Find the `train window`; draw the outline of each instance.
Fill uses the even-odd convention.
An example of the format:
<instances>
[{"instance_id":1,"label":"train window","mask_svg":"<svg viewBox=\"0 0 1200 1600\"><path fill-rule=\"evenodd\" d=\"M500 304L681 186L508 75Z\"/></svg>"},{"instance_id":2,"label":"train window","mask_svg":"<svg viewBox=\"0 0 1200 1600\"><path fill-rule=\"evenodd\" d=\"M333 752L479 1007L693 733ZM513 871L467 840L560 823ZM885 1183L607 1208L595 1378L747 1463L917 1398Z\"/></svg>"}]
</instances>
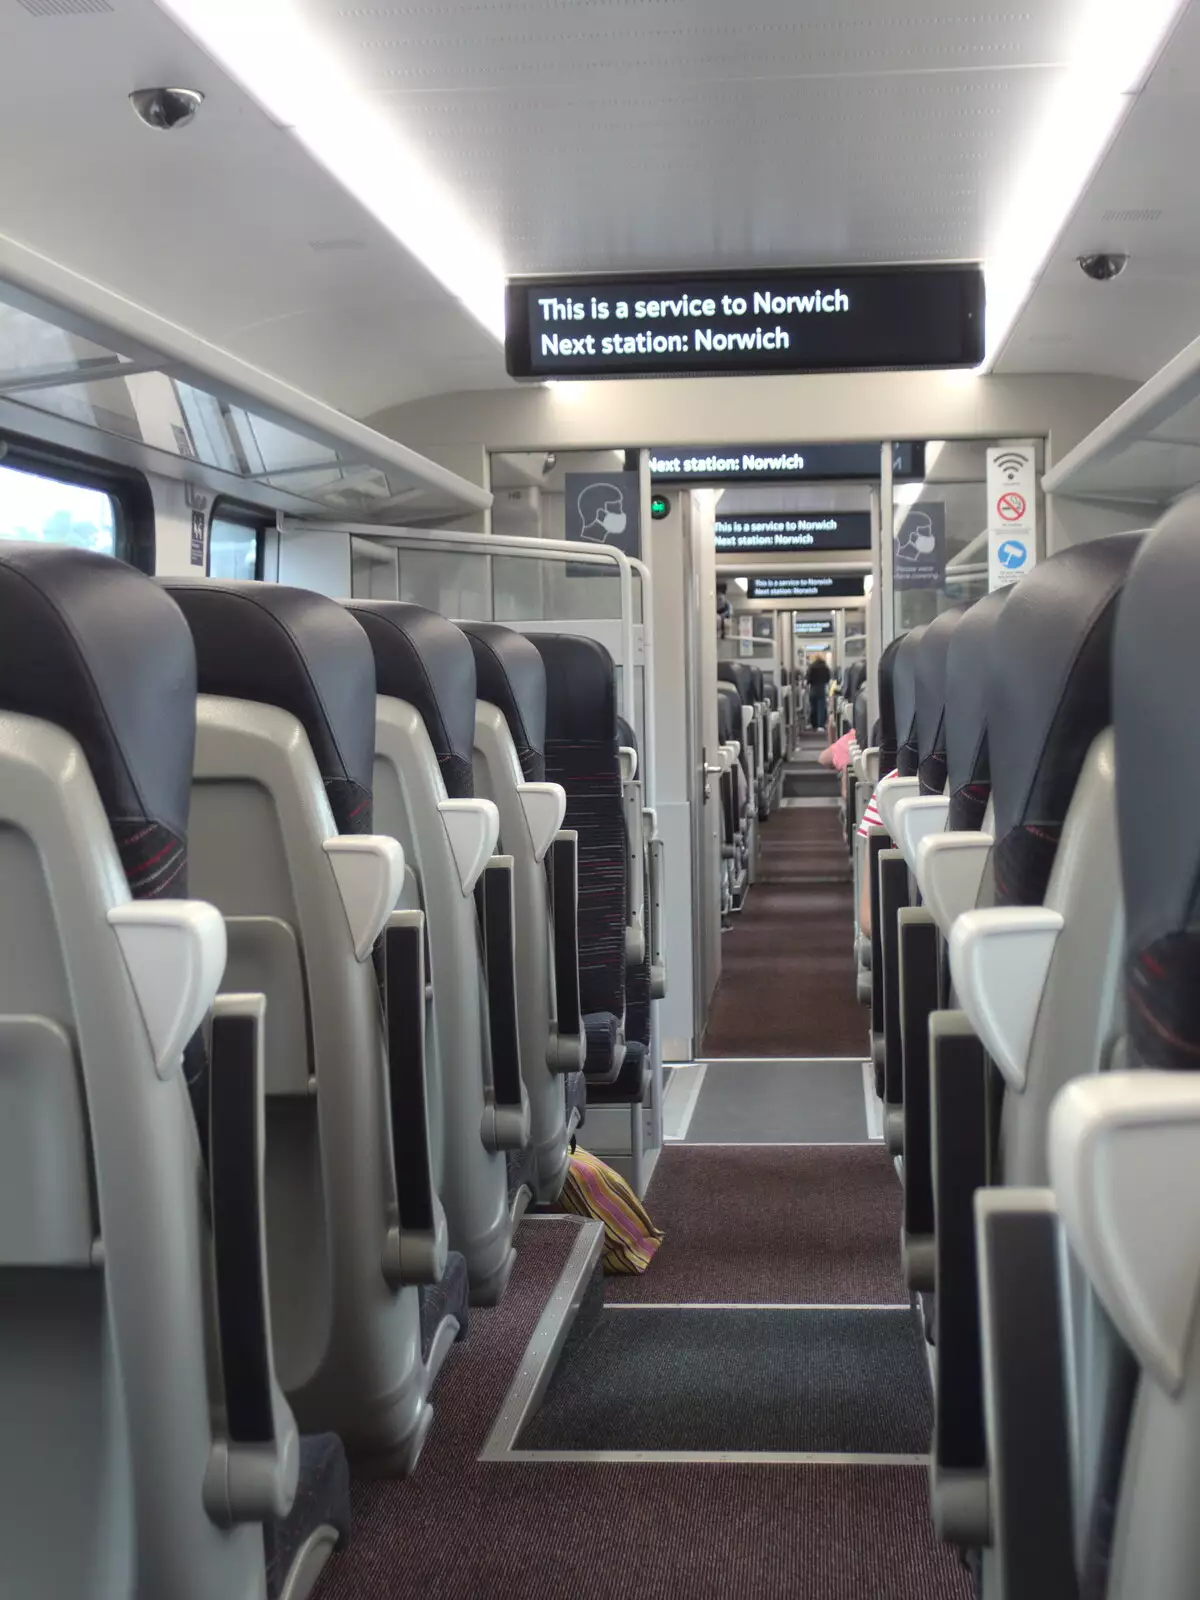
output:
<instances>
[{"instance_id":1,"label":"train window","mask_svg":"<svg viewBox=\"0 0 1200 1600\"><path fill-rule=\"evenodd\" d=\"M208 559L208 573L210 577L228 580L252 580L262 576L263 528L225 514L215 513L210 524Z\"/></svg>"},{"instance_id":2,"label":"train window","mask_svg":"<svg viewBox=\"0 0 1200 1600\"><path fill-rule=\"evenodd\" d=\"M29 471L0 463L0 538L19 539L85 548L110 556L118 555L120 520L118 504L112 495L104 490Z\"/></svg>"}]
</instances>

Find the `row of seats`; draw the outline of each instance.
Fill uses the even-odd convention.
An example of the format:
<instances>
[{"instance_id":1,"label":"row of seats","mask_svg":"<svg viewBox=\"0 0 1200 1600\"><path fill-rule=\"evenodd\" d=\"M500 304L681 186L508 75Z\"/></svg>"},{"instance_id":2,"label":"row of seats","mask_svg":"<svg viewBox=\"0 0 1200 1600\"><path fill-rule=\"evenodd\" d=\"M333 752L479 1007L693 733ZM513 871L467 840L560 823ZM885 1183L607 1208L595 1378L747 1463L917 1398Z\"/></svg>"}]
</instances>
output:
<instances>
[{"instance_id":1,"label":"row of seats","mask_svg":"<svg viewBox=\"0 0 1200 1600\"><path fill-rule=\"evenodd\" d=\"M722 868L721 901L723 919L741 910L757 872L759 828L780 805L786 761L790 753L792 696L788 685L783 690L750 663L735 661L718 662L717 707L718 748L713 770L720 783L722 823Z\"/></svg>"},{"instance_id":2,"label":"row of seats","mask_svg":"<svg viewBox=\"0 0 1200 1600\"><path fill-rule=\"evenodd\" d=\"M931 1498L938 1533L973 1554L985 1600L1146 1594L1176 1600L1195 1594L1200 1542L1194 1511L1200 1489L1200 1255L1193 1213L1200 1146L1200 989L1192 890L1200 847L1188 779L1193 762L1174 707L1150 692L1168 650L1172 682L1187 682L1196 649L1188 623L1200 582L1200 513L1183 503L1152 534L1114 534L1058 553L1012 587L948 611L889 646L879 668L880 749L859 754L860 793L877 759L882 825L858 843L871 886L870 990L873 1046L888 1145L904 1175L903 1270L924 1305L935 1358Z\"/></svg>"},{"instance_id":3,"label":"row of seats","mask_svg":"<svg viewBox=\"0 0 1200 1600\"><path fill-rule=\"evenodd\" d=\"M377 1474L411 1471L433 1420L430 1389L473 1304L495 1304L512 1272L514 1227L527 1204L554 1202L566 1177L569 1142L588 1104L627 1104L638 1128L650 1081L651 1001L663 992L661 848L642 796L632 735L619 731L612 658L592 640L451 621L412 604L333 600L280 585L151 579L92 553L10 543L0 549L0 1152L0 1396L10 1468L0 1500L0 1592L52 1596L304 1596L349 1523L347 1457Z\"/></svg>"}]
</instances>

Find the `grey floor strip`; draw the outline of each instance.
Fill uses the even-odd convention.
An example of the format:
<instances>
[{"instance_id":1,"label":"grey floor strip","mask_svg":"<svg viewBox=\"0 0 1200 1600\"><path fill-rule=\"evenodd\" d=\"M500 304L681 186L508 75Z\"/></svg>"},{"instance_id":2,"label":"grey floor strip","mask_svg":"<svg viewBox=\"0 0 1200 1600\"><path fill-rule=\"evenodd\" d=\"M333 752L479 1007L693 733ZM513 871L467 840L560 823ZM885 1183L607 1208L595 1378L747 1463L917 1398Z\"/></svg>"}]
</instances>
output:
<instances>
[{"instance_id":1,"label":"grey floor strip","mask_svg":"<svg viewBox=\"0 0 1200 1600\"><path fill-rule=\"evenodd\" d=\"M669 1140L680 1141L686 1138L707 1071L707 1065L701 1062L675 1068L670 1087L670 1092L664 1095L664 1137Z\"/></svg>"},{"instance_id":2,"label":"grey floor strip","mask_svg":"<svg viewBox=\"0 0 1200 1600\"><path fill-rule=\"evenodd\" d=\"M687 1143L860 1143L869 1139L863 1092L861 1061L761 1061L710 1063L688 1128Z\"/></svg>"},{"instance_id":3,"label":"grey floor strip","mask_svg":"<svg viewBox=\"0 0 1200 1600\"><path fill-rule=\"evenodd\" d=\"M875 1089L875 1079L873 1062L863 1061L862 1066L864 1105L869 1140L874 1141L883 1141L883 1109Z\"/></svg>"},{"instance_id":4,"label":"grey floor strip","mask_svg":"<svg viewBox=\"0 0 1200 1600\"><path fill-rule=\"evenodd\" d=\"M927 1361L911 1309L814 1308L758 1309L663 1308L641 1315L634 1309L606 1309L590 1333L567 1346L539 1407L519 1433L515 1447L522 1452L577 1451L686 1455L771 1454L810 1459L843 1456L919 1458L928 1450L932 1420Z\"/></svg>"},{"instance_id":5,"label":"grey floor strip","mask_svg":"<svg viewBox=\"0 0 1200 1600\"><path fill-rule=\"evenodd\" d=\"M558 1282L537 1323L518 1370L478 1459L485 1461L507 1459L507 1452L526 1418L535 1410L551 1379L600 1260L604 1235L603 1225L597 1221L584 1222ZM524 1225L562 1226L563 1218L526 1218Z\"/></svg>"}]
</instances>

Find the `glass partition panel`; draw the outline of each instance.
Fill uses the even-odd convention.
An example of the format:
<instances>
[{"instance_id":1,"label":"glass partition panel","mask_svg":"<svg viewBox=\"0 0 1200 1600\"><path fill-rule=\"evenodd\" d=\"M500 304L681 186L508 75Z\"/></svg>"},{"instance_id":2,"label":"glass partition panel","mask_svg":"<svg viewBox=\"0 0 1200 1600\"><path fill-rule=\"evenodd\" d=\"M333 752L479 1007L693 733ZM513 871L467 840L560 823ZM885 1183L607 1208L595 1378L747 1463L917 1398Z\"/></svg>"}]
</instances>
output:
<instances>
[{"instance_id":1,"label":"glass partition panel","mask_svg":"<svg viewBox=\"0 0 1200 1600\"><path fill-rule=\"evenodd\" d=\"M487 555L415 549L396 546L398 599L424 606L452 619L473 620L489 620L492 614Z\"/></svg>"},{"instance_id":2,"label":"glass partition panel","mask_svg":"<svg viewBox=\"0 0 1200 1600\"><path fill-rule=\"evenodd\" d=\"M536 560L525 557L498 554L492 558L495 620L505 622L531 621L614 620L621 616L621 588L619 571L615 565L592 565L567 559Z\"/></svg>"}]
</instances>

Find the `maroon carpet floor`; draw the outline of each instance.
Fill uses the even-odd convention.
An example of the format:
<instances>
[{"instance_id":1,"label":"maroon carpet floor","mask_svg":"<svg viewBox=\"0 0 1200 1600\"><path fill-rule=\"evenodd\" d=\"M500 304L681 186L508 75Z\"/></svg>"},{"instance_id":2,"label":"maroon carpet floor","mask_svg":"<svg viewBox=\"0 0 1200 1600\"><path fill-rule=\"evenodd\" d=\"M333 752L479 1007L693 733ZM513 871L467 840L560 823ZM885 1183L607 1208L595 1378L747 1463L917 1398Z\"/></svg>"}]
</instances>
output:
<instances>
[{"instance_id":1,"label":"maroon carpet floor","mask_svg":"<svg viewBox=\"0 0 1200 1600\"><path fill-rule=\"evenodd\" d=\"M647 1193L648 1212L666 1235L646 1275L606 1280L606 1298L611 1301L657 1303L908 1304L909 1297L901 1273L899 1244L902 1216L902 1191L892 1164L880 1144L857 1146L669 1146L661 1157Z\"/></svg>"},{"instance_id":2,"label":"maroon carpet floor","mask_svg":"<svg viewBox=\"0 0 1200 1600\"><path fill-rule=\"evenodd\" d=\"M841 834L836 807L780 808L763 827L759 882L749 891L745 909L722 936L722 974L703 1045L704 1056L862 1056L868 1054L868 1012L856 999L853 954L853 893L851 867Z\"/></svg>"},{"instance_id":3,"label":"maroon carpet floor","mask_svg":"<svg viewBox=\"0 0 1200 1600\"><path fill-rule=\"evenodd\" d=\"M318 1591L318 1600L622 1600L921 1600L969 1600L970 1586L952 1554L935 1543L929 1521L925 1469L762 1465L480 1464L476 1459L569 1245L572 1224L531 1222L521 1229L521 1252L509 1292L498 1310L478 1313L470 1339L454 1351L438 1385L436 1422L418 1471L409 1481L355 1482L355 1530L351 1547L334 1558Z\"/></svg>"}]
</instances>

